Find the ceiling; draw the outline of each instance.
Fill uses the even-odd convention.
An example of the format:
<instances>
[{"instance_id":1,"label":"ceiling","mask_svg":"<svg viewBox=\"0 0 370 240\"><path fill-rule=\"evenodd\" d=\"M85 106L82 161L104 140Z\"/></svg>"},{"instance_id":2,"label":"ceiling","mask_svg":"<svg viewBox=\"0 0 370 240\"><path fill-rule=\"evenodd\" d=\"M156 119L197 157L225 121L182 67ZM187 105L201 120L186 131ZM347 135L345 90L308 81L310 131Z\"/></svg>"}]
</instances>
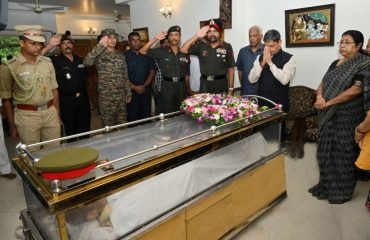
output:
<instances>
[{"instance_id":1,"label":"ceiling","mask_svg":"<svg viewBox=\"0 0 370 240\"><path fill-rule=\"evenodd\" d=\"M117 10L118 14L119 14L124 18L130 17L130 12L129 7L127 3L123 5L117 5L115 0L63 0L65 1L57 0L39 0L39 4L42 5L57 6L61 6L68 7L68 10L64 14L68 15L87 16L93 16L110 17L114 15L114 10ZM20 3L24 3L32 6L35 4L35 0L8 0L9 2Z\"/></svg>"}]
</instances>

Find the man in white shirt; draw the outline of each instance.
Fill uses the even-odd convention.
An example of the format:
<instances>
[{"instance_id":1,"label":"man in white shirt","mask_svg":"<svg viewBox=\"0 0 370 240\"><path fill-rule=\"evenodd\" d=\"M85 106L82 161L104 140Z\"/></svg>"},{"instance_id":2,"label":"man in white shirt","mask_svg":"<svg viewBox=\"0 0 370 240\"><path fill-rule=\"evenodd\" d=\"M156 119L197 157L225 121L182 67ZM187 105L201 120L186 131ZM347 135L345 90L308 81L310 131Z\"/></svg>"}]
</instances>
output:
<instances>
[{"instance_id":1,"label":"man in white shirt","mask_svg":"<svg viewBox=\"0 0 370 240\"><path fill-rule=\"evenodd\" d=\"M296 60L294 56L282 50L281 45L281 38L280 33L276 30L273 29L266 32L263 39L265 46L263 54L261 55L255 60L254 65L248 77L251 84L258 81L259 85L258 84L257 94L261 96L283 105L282 109L285 113L289 111L289 85L294 77L296 69ZM285 141L285 125L283 122L281 138L283 144Z\"/></svg>"}]
</instances>

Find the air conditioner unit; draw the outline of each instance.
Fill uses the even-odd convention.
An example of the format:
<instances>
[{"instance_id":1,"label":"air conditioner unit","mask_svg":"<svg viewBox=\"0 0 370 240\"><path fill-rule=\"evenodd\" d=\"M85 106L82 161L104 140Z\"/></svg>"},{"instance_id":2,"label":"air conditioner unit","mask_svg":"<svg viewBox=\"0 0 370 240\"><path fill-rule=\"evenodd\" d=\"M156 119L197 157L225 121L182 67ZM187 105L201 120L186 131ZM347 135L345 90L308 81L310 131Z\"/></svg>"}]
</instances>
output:
<instances>
[{"instance_id":1,"label":"air conditioner unit","mask_svg":"<svg viewBox=\"0 0 370 240\"><path fill-rule=\"evenodd\" d=\"M1 0L0 3L0 31L5 29L8 23L8 0Z\"/></svg>"}]
</instances>

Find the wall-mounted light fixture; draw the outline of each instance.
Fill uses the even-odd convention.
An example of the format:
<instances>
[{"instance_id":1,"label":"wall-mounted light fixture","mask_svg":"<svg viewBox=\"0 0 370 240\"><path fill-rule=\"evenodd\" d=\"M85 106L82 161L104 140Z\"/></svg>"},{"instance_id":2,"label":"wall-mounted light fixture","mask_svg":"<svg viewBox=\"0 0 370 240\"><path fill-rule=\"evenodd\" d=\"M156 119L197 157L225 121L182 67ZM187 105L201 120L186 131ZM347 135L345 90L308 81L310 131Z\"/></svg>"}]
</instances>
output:
<instances>
[{"instance_id":1,"label":"wall-mounted light fixture","mask_svg":"<svg viewBox=\"0 0 370 240\"><path fill-rule=\"evenodd\" d=\"M161 7L159 10L162 15L163 15L166 19L169 15L170 19L173 12L173 6L172 8L171 4L170 4L165 7Z\"/></svg>"},{"instance_id":2,"label":"wall-mounted light fixture","mask_svg":"<svg viewBox=\"0 0 370 240\"><path fill-rule=\"evenodd\" d=\"M90 35L94 35L97 30L97 28L93 27L89 27L87 30L88 34Z\"/></svg>"}]
</instances>

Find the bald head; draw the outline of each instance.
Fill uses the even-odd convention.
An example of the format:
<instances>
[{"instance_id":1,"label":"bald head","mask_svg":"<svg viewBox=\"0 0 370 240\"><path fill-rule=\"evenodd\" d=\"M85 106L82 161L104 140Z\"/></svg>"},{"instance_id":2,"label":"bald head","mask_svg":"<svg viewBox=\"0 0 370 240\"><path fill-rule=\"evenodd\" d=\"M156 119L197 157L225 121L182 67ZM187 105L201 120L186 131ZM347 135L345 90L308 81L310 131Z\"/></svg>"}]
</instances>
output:
<instances>
[{"instance_id":1,"label":"bald head","mask_svg":"<svg viewBox=\"0 0 370 240\"><path fill-rule=\"evenodd\" d=\"M253 48L258 48L261 42L263 36L262 32L262 28L259 26L252 26L249 30L249 38L250 46Z\"/></svg>"}]
</instances>

